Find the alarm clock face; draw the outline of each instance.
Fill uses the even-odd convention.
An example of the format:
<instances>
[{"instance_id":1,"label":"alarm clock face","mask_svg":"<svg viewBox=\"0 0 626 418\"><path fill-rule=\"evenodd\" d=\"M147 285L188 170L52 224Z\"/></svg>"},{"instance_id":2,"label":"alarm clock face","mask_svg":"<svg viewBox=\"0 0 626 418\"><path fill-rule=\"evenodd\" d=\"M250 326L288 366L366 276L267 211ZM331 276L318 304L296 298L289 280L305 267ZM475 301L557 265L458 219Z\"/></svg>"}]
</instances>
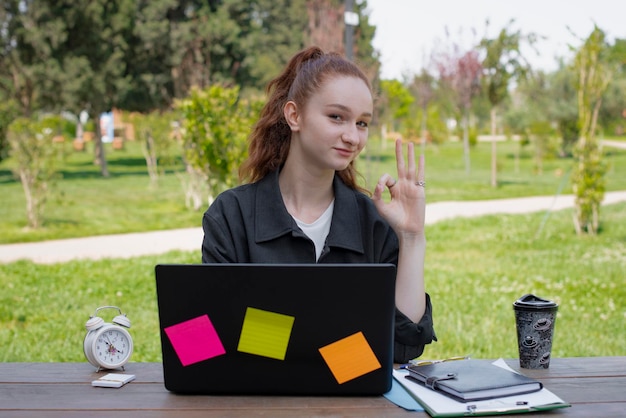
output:
<instances>
[{"instance_id":1,"label":"alarm clock face","mask_svg":"<svg viewBox=\"0 0 626 418\"><path fill-rule=\"evenodd\" d=\"M104 367L109 368L116 368L124 365L129 360L133 350L133 345L131 337L126 330L118 327L104 327L104 329L98 330L93 346L93 353L98 363Z\"/></svg>"}]
</instances>

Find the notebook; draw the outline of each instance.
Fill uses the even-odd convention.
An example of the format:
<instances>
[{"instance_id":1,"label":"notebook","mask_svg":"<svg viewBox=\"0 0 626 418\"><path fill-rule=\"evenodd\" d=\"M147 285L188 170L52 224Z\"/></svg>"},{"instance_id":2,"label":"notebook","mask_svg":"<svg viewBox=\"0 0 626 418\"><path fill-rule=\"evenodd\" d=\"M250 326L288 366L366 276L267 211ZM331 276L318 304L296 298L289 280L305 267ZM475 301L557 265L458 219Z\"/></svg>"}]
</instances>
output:
<instances>
[{"instance_id":1,"label":"notebook","mask_svg":"<svg viewBox=\"0 0 626 418\"><path fill-rule=\"evenodd\" d=\"M390 390L392 381L395 304L395 266L391 264L207 264L182 265L162 264L155 267L157 296L165 388L172 392L208 394L321 395L379 395Z\"/></svg>"},{"instance_id":2,"label":"notebook","mask_svg":"<svg viewBox=\"0 0 626 418\"><path fill-rule=\"evenodd\" d=\"M529 393L518 395L499 397L492 399L464 402L458 401L453 397L444 394L440 391L428 388L413 378L409 378L410 371L406 369L393 370L394 378L401 386L405 388L408 394L418 401L431 417L493 416L491 415L518 414L539 411L544 412L549 410L570 407L570 405L544 387L540 390ZM501 358L489 364L514 374L514 372ZM459 361L438 363L435 365L458 363ZM461 360L465 361L476 361L474 360Z\"/></svg>"},{"instance_id":3,"label":"notebook","mask_svg":"<svg viewBox=\"0 0 626 418\"><path fill-rule=\"evenodd\" d=\"M523 375L497 366L486 360L460 360L421 366L413 365L408 367L409 377L418 381L430 389L447 395L459 401L464 402L483 400L529 393L541 390L543 386L541 382Z\"/></svg>"}]
</instances>

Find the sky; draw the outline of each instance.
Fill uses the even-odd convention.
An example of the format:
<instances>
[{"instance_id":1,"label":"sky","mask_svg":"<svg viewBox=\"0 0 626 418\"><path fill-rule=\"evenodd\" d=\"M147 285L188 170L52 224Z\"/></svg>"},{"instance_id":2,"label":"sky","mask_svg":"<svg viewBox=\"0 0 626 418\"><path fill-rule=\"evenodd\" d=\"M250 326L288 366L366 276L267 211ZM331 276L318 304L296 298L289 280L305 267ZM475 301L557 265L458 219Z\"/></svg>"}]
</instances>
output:
<instances>
[{"instance_id":1,"label":"sky","mask_svg":"<svg viewBox=\"0 0 626 418\"><path fill-rule=\"evenodd\" d=\"M489 37L495 37L499 31L510 26L509 32L519 31L523 34L534 33L547 38L536 43L539 55L531 50L525 51L525 55L533 68L551 72L557 68L557 57L572 58L569 46L580 47L593 30L595 24L606 33L608 41L612 43L615 38L626 39L626 0L427 0L367 0L370 24L377 27L373 43L374 47L381 55L381 74L383 79L403 79L403 76L419 73L438 44L445 42L447 29L450 41L465 47L480 40L486 32ZM485 22L488 18L490 22L488 29ZM510 19L516 20L509 26Z\"/></svg>"}]
</instances>

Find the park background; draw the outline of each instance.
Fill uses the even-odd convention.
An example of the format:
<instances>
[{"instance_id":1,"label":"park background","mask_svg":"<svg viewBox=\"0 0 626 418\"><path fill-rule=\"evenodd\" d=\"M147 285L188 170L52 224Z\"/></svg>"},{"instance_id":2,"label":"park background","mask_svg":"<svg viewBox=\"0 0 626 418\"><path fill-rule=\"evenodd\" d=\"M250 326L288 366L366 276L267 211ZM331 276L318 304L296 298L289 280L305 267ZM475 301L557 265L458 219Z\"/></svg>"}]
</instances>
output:
<instances>
[{"instance_id":1,"label":"park background","mask_svg":"<svg viewBox=\"0 0 626 418\"><path fill-rule=\"evenodd\" d=\"M367 69L377 95L377 108L368 146L356 163L369 190L382 172L394 173L392 140L415 141L427 158L428 202L494 199L523 196L573 194L582 189L591 190L590 204L596 203L597 228L580 228L576 210L447 220L428 227L427 288L433 298L435 325L439 341L426 348L425 358L465 355L487 358L517 356L512 303L527 292L557 301L560 305L553 356L624 355L626 236L626 203L598 208L605 191L626 190L626 152L607 141L625 142L626 52L625 39L608 40L597 26L549 72L529 68L519 48L542 40L514 25L503 27L496 38L479 38L469 46L452 36L433 46L426 64L401 79L381 79L379 54L371 44L376 28L369 24L367 2L317 1L155 1L148 3L123 0L62 3L8 1L0 12L2 51L0 55L0 189L0 242L5 244L94 235L196 227L212 196L237 183L236 169L245 155L245 138L263 101L262 88L294 52L311 43L351 56ZM134 361L159 361L160 353L153 268L158 263L201 261L198 252L177 252L137 258L38 264L25 260L0 265L0 361L82 361L83 324L99 305L116 305L129 314L136 345ZM591 69L604 77L585 90L583 73ZM347 8L359 17L356 26L343 23ZM112 135L99 123L104 113L114 125ZM493 62L493 46L503 46ZM596 122L585 128L587 115Z\"/></svg>"}]
</instances>

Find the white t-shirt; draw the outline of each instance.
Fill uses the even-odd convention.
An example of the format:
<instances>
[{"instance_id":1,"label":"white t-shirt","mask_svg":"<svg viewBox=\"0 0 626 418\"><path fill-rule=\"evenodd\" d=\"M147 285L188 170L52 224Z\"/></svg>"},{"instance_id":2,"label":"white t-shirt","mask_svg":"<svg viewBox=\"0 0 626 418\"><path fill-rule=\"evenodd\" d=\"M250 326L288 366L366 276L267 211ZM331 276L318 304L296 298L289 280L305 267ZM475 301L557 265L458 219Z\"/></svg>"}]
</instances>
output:
<instances>
[{"instance_id":1,"label":"white t-shirt","mask_svg":"<svg viewBox=\"0 0 626 418\"><path fill-rule=\"evenodd\" d=\"M325 242L330 229L334 205L334 198L328 207L320 217L312 223L308 224L301 221L294 217L297 224L302 230L315 244L316 260L318 260L324 247Z\"/></svg>"}]
</instances>

